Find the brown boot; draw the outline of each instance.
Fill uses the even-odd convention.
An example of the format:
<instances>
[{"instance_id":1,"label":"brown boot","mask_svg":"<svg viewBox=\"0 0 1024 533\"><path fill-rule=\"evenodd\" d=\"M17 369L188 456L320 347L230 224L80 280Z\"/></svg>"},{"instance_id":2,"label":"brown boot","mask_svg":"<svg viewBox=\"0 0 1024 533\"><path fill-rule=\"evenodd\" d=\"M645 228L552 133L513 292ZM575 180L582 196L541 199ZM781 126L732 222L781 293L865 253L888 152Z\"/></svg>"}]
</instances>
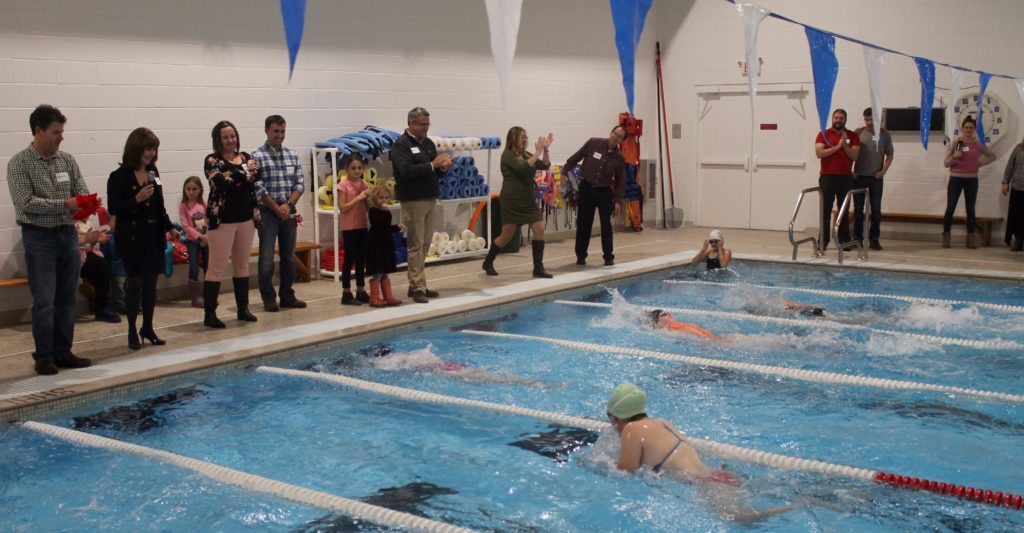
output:
<instances>
[{"instance_id":1,"label":"brown boot","mask_svg":"<svg viewBox=\"0 0 1024 533\"><path fill-rule=\"evenodd\" d=\"M966 247L969 249L976 249L977 247L975 240L975 234L972 232L968 232L966 235Z\"/></svg>"},{"instance_id":2,"label":"brown boot","mask_svg":"<svg viewBox=\"0 0 1024 533\"><path fill-rule=\"evenodd\" d=\"M388 306L397 306L402 304L402 301L396 298L393 294L390 278L383 278L380 282L383 299Z\"/></svg>"},{"instance_id":3,"label":"brown boot","mask_svg":"<svg viewBox=\"0 0 1024 533\"><path fill-rule=\"evenodd\" d=\"M943 232L942 235L942 247L945 248L951 248L951 244L950 233L948 232Z\"/></svg>"},{"instance_id":4,"label":"brown boot","mask_svg":"<svg viewBox=\"0 0 1024 533\"><path fill-rule=\"evenodd\" d=\"M204 301L202 295L202 289L199 280L188 280L188 289L191 300L192 307L199 308L204 308Z\"/></svg>"},{"instance_id":5,"label":"brown boot","mask_svg":"<svg viewBox=\"0 0 1024 533\"><path fill-rule=\"evenodd\" d=\"M381 296L381 282L376 280L371 280L370 285L370 291L369 295L370 299L369 305L372 307L378 308L387 306L387 302Z\"/></svg>"}]
</instances>

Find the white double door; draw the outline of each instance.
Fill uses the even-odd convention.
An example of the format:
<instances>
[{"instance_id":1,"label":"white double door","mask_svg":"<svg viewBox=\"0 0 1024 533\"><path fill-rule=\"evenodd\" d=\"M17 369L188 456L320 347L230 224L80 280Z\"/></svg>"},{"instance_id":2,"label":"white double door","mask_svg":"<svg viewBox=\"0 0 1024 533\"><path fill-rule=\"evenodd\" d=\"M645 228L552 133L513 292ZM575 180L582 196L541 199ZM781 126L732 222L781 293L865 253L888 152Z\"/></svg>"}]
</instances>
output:
<instances>
[{"instance_id":1,"label":"white double door","mask_svg":"<svg viewBox=\"0 0 1024 533\"><path fill-rule=\"evenodd\" d=\"M776 91L759 89L756 99L757 124L752 124L749 93L743 92L713 92L699 93L698 135L697 220L699 226L750 229L787 230L800 190L818 185L807 170L808 155L813 156L813 132L808 138L808 120L815 124L816 114L806 91ZM814 225L818 199L812 194L801 209L798 228Z\"/></svg>"}]
</instances>

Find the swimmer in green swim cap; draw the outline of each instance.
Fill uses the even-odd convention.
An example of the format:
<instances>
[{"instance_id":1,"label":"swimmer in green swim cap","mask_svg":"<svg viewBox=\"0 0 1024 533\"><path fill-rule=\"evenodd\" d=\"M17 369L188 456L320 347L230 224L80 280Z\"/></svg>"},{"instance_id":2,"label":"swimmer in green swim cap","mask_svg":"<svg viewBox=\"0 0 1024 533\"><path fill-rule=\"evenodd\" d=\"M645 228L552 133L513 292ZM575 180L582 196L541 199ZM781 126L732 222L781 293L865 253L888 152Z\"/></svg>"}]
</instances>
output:
<instances>
[{"instance_id":1,"label":"swimmer in green swim cap","mask_svg":"<svg viewBox=\"0 0 1024 533\"><path fill-rule=\"evenodd\" d=\"M709 467L703 463L694 448L682 433L666 420L649 418L646 413L646 394L641 388L629 383L617 385L607 403L606 413L611 424L620 436L622 446L617 467L631 473L646 465L655 473L664 473L681 481L695 483L703 496L708 498L717 513L736 522L753 523L790 510L793 506L787 505L758 510L744 505L739 493L740 483L729 471Z\"/></svg>"}]
</instances>

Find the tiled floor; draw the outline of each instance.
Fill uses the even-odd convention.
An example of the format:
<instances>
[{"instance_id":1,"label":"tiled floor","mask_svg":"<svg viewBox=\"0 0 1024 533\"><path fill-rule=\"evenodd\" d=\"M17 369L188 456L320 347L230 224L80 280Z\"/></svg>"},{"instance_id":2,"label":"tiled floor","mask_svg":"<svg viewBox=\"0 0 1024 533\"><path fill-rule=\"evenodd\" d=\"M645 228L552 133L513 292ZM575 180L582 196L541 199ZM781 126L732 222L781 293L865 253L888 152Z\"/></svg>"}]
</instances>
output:
<instances>
[{"instance_id":1,"label":"tiled floor","mask_svg":"<svg viewBox=\"0 0 1024 533\"><path fill-rule=\"evenodd\" d=\"M306 309L266 313L258 303L251 308L260 320L254 324L234 321L234 300L230 293L221 294L219 314L229 327L213 331L202 326L202 311L191 308L185 300L159 304L156 313L157 333L169 343L162 347L145 346L140 352L127 349L125 325L99 323L83 319L76 326L75 354L93 359L93 368L69 371L48 377L35 377L31 360L32 340L29 324L0 328L0 411L113 386L237 360L283 349L458 312L469 311L536 295L685 263L705 238L707 229L687 228L616 234L616 267L602 267L599 239L592 240L589 266L576 266L572 239L548 243L546 265L555 278L551 280L533 280L529 248L499 256L496 267L502 275L490 278L481 271L479 259L439 263L427 267L429 285L443 296L423 306L407 300L404 271L394 276L395 290L406 303L400 307L382 310L339 305L339 287L329 280L296 285L298 296L310 304ZM858 261L855 254L846 254L845 266L1013 279L1024 281L1024 253L1012 253L1002 246L971 250L961 247L942 249L936 243L913 241L884 241L885 251L871 252L868 261ZM738 258L790 261L792 248L784 232L726 230L726 242ZM805 264L837 265L834 250L822 258L811 258L808 246L803 246L799 261ZM256 290L250 298L259 302Z\"/></svg>"}]
</instances>

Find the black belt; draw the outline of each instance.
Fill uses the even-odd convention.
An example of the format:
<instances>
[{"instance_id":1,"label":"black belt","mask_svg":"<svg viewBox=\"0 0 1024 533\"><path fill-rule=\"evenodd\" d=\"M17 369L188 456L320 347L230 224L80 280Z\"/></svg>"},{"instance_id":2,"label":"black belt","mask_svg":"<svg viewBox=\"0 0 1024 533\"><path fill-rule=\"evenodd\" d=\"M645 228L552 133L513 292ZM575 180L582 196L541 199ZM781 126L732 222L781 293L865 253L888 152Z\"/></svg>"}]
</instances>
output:
<instances>
[{"instance_id":1,"label":"black belt","mask_svg":"<svg viewBox=\"0 0 1024 533\"><path fill-rule=\"evenodd\" d=\"M30 224L24 223L20 223L23 229L28 229L45 232L55 233L67 231L76 231L73 226L66 225L62 225L50 228L38 226Z\"/></svg>"}]
</instances>

